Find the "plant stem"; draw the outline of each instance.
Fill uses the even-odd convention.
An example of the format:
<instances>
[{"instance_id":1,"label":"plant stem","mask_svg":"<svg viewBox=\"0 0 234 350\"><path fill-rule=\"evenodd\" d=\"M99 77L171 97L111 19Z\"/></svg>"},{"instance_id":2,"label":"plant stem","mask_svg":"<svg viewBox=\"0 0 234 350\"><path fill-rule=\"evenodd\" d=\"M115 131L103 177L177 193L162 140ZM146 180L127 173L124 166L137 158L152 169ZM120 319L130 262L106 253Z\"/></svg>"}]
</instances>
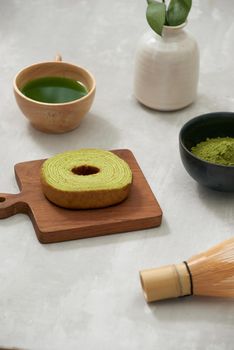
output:
<instances>
[{"instance_id":1,"label":"plant stem","mask_svg":"<svg viewBox=\"0 0 234 350\"><path fill-rule=\"evenodd\" d=\"M165 25L168 25L167 20L167 14L166 12ZM162 0L162 1L165 5L166 7L166 3L165 0Z\"/></svg>"}]
</instances>

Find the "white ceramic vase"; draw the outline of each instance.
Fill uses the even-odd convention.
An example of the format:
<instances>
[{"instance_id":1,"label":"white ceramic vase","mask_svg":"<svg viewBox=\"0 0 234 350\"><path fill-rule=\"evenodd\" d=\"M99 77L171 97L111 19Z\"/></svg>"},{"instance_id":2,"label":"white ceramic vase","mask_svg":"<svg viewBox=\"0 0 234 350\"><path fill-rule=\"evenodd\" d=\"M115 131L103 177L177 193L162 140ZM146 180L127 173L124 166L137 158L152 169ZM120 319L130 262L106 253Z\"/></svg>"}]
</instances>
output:
<instances>
[{"instance_id":1,"label":"white ceramic vase","mask_svg":"<svg viewBox=\"0 0 234 350\"><path fill-rule=\"evenodd\" d=\"M136 54L134 80L134 92L137 99L143 104L154 109L167 111L180 109L192 103L196 98L199 73L199 50L195 39L184 30L185 23L177 27L168 26L164 26L163 30L162 37L151 30L143 35L138 45Z\"/></svg>"}]
</instances>

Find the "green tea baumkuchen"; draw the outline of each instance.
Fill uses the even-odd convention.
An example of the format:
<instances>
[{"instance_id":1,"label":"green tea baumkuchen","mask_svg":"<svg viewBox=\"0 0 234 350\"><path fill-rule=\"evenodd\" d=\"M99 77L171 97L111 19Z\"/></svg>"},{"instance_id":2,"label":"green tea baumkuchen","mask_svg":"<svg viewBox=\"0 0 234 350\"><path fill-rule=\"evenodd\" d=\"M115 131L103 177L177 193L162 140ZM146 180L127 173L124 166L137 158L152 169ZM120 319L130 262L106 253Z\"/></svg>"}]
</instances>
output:
<instances>
[{"instance_id":1,"label":"green tea baumkuchen","mask_svg":"<svg viewBox=\"0 0 234 350\"><path fill-rule=\"evenodd\" d=\"M123 160L111 152L97 149L82 149L75 151L70 151L59 154L45 161L42 166L41 173L41 179L42 189L46 197L52 202L62 207L76 209L98 208L105 207L121 202L128 196L132 182L132 173L127 163Z\"/></svg>"}]
</instances>

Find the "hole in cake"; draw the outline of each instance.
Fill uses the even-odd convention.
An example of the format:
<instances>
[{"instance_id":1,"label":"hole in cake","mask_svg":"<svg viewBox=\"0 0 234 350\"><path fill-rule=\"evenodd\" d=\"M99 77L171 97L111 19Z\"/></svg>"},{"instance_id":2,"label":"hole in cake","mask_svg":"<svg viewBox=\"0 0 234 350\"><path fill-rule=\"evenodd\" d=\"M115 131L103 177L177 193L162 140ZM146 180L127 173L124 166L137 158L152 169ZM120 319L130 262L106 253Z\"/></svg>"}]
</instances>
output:
<instances>
[{"instance_id":1,"label":"hole in cake","mask_svg":"<svg viewBox=\"0 0 234 350\"><path fill-rule=\"evenodd\" d=\"M3 202L7 199L5 197L0 197L0 202Z\"/></svg>"},{"instance_id":2,"label":"hole in cake","mask_svg":"<svg viewBox=\"0 0 234 350\"><path fill-rule=\"evenodd\" d=\"M81 165L83 166L76 167L72 169L72 172L77 175L80 175L85 176L95 174L99 172L101 170L96 167L87 165Z\"/></svg>"}]
</instances>

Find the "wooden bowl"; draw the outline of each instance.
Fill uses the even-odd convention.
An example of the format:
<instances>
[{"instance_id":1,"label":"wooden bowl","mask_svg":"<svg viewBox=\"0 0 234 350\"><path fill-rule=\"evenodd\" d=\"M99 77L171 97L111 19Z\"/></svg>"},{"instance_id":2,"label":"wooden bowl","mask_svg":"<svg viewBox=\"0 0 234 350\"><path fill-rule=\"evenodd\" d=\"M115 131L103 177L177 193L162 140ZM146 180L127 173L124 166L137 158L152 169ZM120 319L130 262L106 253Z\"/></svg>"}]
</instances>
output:
<instances>
[{"instance_id":1,"label":"wooden bowl","mask_svg":"<svg viewBox=\"0 0 234 350\"><path fill-rule=\"evenodd\" d=\"M31 65L21 70L16 76L14 80L14 92L17 103L22 112L29 120L34 127L39 130L48 133L63 133L74 129L79 126L82 119L89 110L94 99L96 86L94 78L90 72L83 68L66 62L62 62L61 56L57 56L55 61L39 63ZM62 103L45 103L33 100L25 96L21 91L22 87L28 82L35 79L50 76L65 77L79 81L85 85L88 90L88 94L81 98L70 102Z\"/></svg>"},{"instance_id":2,"label":"wooden bowl","mask_svg":"<svg viewBox=\"0 0 234 350\"><path fill-rule=\"evenodd\" d=\"M234 192L234 166L226 166L208 162L197 157L191 151L192 147L208 138L225 137L234 137L234 113L230 112L217 112L215 113L210 113L199 116L188 121L182 128L179 135L180 153L183 164L188 173L200 184L219 191Z\"/></svg>"}]
</instances>

